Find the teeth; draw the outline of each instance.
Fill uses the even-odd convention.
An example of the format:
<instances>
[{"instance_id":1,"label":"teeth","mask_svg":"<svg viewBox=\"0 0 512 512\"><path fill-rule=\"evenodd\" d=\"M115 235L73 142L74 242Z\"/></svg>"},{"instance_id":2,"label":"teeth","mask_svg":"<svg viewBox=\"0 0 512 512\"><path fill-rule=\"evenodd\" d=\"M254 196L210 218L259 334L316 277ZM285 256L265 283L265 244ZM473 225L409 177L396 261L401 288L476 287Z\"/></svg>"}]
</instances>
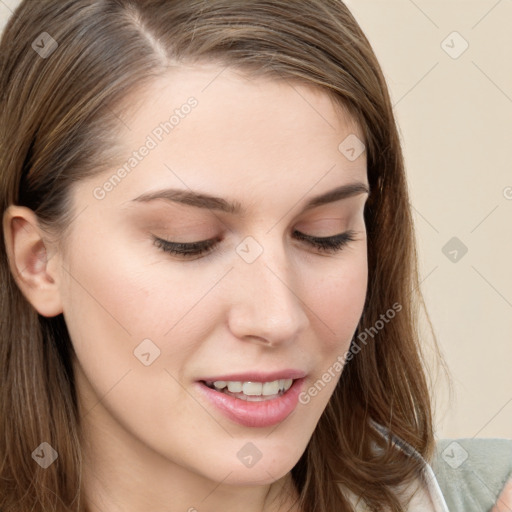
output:
<instances>
[{"instance_id":1,"label":"teeth","mask_svg":"<svg viewBox=\"0 0 512 512\"><path fill-rule=\"evenodd\" d=\"M233 393L242 392L242 382L231 382L231 381L227 383L228 390Z\"/></svg>"},{"instance_id":2,"label":"teeth","mask_svg":"<svg viewBox=\"0 0 512 512\"><path fill-rule=\"evenodd\" d=\"M278 393L279 392L280 384L281 381L274 381L272 382L265 382L262 387L262 394L266 396L269 395L273 395Z\"/></svg>"},{"instance_id":3,"label":"teeth","mask_svg":"<svg viewBox=\"0 0 512 512\"><path fill-rule=\"evenodd\" d=\"M280 391L287 391L291 386L294 380L290 379L281 379L270 382L259 382L223 381L217 381L213 382L214 389L220 390L225 390L225 387L231 393L242 393L248 396L269 396L279 394Z\"/></svg>"},{"instance_id":4,"label":"teeth","mask_svg":"<svg viewBox=\"0 0 512 512\"><path fill-rule=\"evenodd\" d=\"M243 388L242 390L245 395L256 396L260 395L261 397L262 392L262 388L263 386L261 382L244 382L243 384Z\"/></svg>"}]
</instances>

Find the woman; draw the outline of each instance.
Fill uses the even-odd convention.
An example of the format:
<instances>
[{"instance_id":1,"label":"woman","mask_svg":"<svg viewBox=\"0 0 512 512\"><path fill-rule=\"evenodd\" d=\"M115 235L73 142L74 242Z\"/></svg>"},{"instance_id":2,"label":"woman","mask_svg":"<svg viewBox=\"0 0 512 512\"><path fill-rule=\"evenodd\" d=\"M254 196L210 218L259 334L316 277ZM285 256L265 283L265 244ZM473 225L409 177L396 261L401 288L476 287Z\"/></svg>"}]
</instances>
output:
<instances>
[{"instance_id":1,"label":"woman","mask_svg":"<svg viewBox=\"0 0 512 512\"><path fill-rule=\"evenodd\" d=\"M421 302L411 218L399 139L384 78L370 45L344 4L333 0L239 2L231 0L198 1L130 0L50 0L21 2L1 41L1 207L3 213L1 359L1 509L7 511L130 511L198 510L297 511L404 510L409 509L447 510L427 462L435 449L429 390L415 319Z\"/></svg>"}]
</instances>

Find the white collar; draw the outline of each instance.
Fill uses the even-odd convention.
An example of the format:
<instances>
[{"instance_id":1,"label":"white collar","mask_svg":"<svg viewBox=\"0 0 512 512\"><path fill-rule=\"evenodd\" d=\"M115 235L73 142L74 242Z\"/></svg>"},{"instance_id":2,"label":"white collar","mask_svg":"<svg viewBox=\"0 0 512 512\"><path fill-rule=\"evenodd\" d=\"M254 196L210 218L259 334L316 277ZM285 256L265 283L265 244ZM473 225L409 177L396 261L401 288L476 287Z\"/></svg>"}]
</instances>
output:
<instances>
[{"instance_id":1,"label":"white collar","mask_svg":"<svg viewBox=\"0 0 512 512\"><path fill-rule=\"evenodd\" d=\"M449 512L448 507L431 466L428 463L413 447L394 434L391 434L391 438L394 444L405 453L421 461L423 465L423 470L422 474L425 491L414 497L410 504L409 512L425 512L432 509L432 512ZM371 421L379 433L388 439L390 435L389 430L376 422ZM425 509L425 505L430 505L429 509ZM431 504L427 503L430 497Z\"/></svg>"}]
</instances>

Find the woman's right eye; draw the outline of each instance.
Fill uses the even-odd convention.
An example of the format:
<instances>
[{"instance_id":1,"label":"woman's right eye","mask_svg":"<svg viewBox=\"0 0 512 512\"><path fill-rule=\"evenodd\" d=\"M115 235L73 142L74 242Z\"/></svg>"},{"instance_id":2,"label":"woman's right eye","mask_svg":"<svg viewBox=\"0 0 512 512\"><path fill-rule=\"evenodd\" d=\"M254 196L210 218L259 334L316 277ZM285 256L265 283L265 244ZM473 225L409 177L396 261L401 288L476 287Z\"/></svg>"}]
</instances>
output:
<instances>
[{"instance_id":1,"label":"woman's right eye","mask_svg":"<svg viewBox=\"0 0 512 512\"><path fill-rule=\"evenodd\" d=\"M216 244L218 240L214 239L196 242L192 243L172 242L153 236L155 245L165 252L175 255L186 257L199 256L212 250Z\"/></svg>"}]
</instances>

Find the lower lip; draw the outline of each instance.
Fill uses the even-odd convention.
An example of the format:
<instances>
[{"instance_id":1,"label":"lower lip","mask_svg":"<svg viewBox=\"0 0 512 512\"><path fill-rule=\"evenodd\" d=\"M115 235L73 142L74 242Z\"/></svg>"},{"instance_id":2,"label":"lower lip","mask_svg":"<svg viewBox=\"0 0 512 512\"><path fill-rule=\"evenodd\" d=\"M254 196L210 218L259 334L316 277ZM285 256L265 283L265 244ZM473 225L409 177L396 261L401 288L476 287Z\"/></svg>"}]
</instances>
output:
<instances>
[{"instance_id":1,"label":"lower lip","mask_svg":"<svg viewBox=\"0 0 512 512\"><path fill-rule=\"evenodd\" d=\"M301 378L294 381L291 387L282 395L273 399L258 401L246 401L223 393L210 388L201 382L197 382L200 392L227 417L231 420L241 425L248 427L267 427L275 425L281 422L291 414L297 406L300 393L303 386L304 378Z\"/></svg>"}]
</instances>

